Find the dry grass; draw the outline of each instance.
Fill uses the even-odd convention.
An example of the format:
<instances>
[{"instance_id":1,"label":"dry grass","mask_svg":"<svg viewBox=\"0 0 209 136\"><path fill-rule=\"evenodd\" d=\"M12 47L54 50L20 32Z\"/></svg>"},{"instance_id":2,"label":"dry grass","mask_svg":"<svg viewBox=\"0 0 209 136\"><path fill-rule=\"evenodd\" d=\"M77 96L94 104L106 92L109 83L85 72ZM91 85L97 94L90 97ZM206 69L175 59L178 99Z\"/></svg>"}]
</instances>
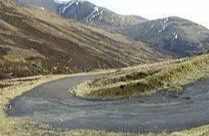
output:
<instances>
[{"instance_id":1,"label":"dry grass","mask_svg":"<svg viewBox=\"0 0 209 136\"><path fill-rule=\"evenodd\" d=\"M209 54L205 54L207 55L203 55L191 58L173 61L169 61L162 63L158 63L147 65L141 65L137 67L131 67L124 69L116 71L118 72L111 73L101 78L91 81L89 81L80 85L72 91L75 95L87 98L106 99L115 99L120 98L135 97L143 95L149 95L158 91L166 90L170 91L171 90L180 90L182 86L184 86L205 77L209 77Z\"/></svg>"},{"instance_id":2,"label":"dry grass","mask_svg":"<svg viewBox=\"0 0 209 136\"><path fill-rule=\"evenodd\" d=\"M30 9L19 7L11 3L7 2L7 0L0 0L0 28L2 28L0 35L0 78L3 74L5 78L8 74L12 75L9 77L20 77L31 76L39 74L68 74L78 72L84 72L96 69L116 68L136 65L149 62L160 61L169 57L163 55L154 49L149 47L142 43L127 38L121 35L105 32L104 30L85 25L75 21L64 19L55 14L40 10ZM6 47L10 49L9 51L2 50L2 47Z\"/></svg>"},{"instance_id":3,"label":"dry grass","mask_svg":"<svg viewBox=\"0 0 209 136\"><path fill-rule=\"evenodd\" d=\"M44 125L39 125L30 121L20 118L15 118L7 117L4 111L9 103L9 101L25 92L30 90L35 87L43 83L47 82L66 77L77 76L75 75L50 75L48 76L40 76L24 78L20 78L4 80L0 81L2 88L0 88L0 136L55 136L208 136L209 134L209 126L205 126L189 130L186 130L181 132L177 132L170 134L164 133L156 134L152 133L148 134L132 133L118 133L102 131L86 130L67 130L55 129L51 129ZM85 73L88 74L106 74L106 72L104 71L98 71L100 72L90 73ZM108 72L114 72L114 70L112 70ZM78 74L76 75L80 75L82 74Z\"/></svg>"}]
</instances>

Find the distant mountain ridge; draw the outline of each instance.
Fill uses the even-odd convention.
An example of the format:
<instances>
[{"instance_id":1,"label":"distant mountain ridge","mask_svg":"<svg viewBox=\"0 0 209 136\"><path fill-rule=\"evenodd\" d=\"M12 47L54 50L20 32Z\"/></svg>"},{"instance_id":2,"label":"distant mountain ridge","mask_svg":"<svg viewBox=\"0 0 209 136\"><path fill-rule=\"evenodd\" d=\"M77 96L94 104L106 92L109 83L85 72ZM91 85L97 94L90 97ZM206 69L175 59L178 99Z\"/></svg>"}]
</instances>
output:
<instances>
[{"instance_id":1,"label":"distant mountain ridge","mask_svg":"<svg viewBox=\"0 0 209 136\"><path fill-rule=\"evenodd\" d=\"M174 54L179 57L185 57L204 52L207 52L209 49L209 30L206 28L200 25L185 19L177 17L169 17L167 18L159 19L137 24L123 29L120 32L125 35L132 38L133 39L142 41L151 45L170 52Z\"/></svg>"},{"instance_id":2,"label":"distant mountain ridge","mask_svg":"<svg viewBox=\"0 0 209 136\"><path fill-rule=\"evenodd\" d=\"M28 8L23 8L15 5L14 3L6 2L10 0L0 0L0 74L0 78L11 77L30 76L40 74L62 74L89 71L96 69L116 68L139 64L164 60L168 57L163 55L153 48L148 47L141 42L137 42L133 40L129 39L122 35L110 33L103 30L80 23L75 21L64 19L53 13L46 11Z\"/></svg>"},{"instance_id":3,"label":"distant mountain ridge","mask_svg":"<svg viewBox=\"0 0 209 136\"><path fill-rule=\"evenodd\" d=\"M57 12L57 8L59 5L59 3L54 1L55 0L12 0L15 1L18 5L23 6L35 8L38 8L44 10L48 10L53 12Z\"/></svg>"},{"instance_id":4,"label":"distant mountain ridge","mask_svg":"<svg viewBox=\"0 0 209 136\"><path fill-rule=\"evenodd\" d=\"M62 16L66 18L75 19L81 22L96 26L101 27L107 30L116 31L120 28L126 27L132 25L143 22L144 22L148 19L143 18L139 16L130 16L120 15L109 10L105 8L101 7L99 7L87 1L83 0L72 0L68 2L60 5L58 7L58 13Z\"/></svg>"},{"instance_id":5,"label":"distant mountain ridge","mask_svg":"<svg viewBox=\"0 0 209 136\"><path fill-rule=\"evenodd\" d=\"M96 6L96 5L85 0L72 0L68 2L63 3L59 3L53 0L15 0L18 5L20 5L28 7L39 8L39 9L52 11L56 13L65 18L75 19L76 20L87 24L96 26L102 28L106 30L113 31L113 32L118 30L124 27L146 21L148 19L143 18L139 16L130 16L120 15L109 10L105 8Z\"/></svg>"},{"instance_id":6,"label":"distant mountain ridge","mask_svg":"<svg viewBox=\"0 0 209 136\"><path fill-rule=\"evenodd\" d=\"M109 10L105 8L96 6L96 5L84 0L72 0L68 2L64 3L57 3L52 0L15 0L21 4L27 6L32 4L30 3L39 3L32 6L43 10L48 9L52 11L51 9L54 9L54 12L65 18L74 19L80 22L93 26L104 29L104 30L119 33L124 35L135 40L141 41L161 50L161 52L177 57L186 57L191 56L195 54L207 52L209 49L209 30L202 26L191 21L177 17L171 17L153 20L148 20L143 18L139 16L126 16L120 15Z\"/></svg>"}]
</instances>

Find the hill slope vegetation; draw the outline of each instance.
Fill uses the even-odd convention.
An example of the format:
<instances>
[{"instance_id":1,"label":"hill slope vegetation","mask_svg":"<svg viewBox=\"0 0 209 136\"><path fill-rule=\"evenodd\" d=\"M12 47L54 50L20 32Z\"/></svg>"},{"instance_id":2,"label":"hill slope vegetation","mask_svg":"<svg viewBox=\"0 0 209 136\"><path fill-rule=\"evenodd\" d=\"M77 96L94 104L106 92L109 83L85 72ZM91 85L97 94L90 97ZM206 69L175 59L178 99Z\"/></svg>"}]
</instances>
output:
<instances>
[{"instance_id":1,"label":"hill slope vegetation","mask_svg":"<svg viewBox=\"0 0 209 136\"><path fill-rule=\"evenodd\" d=\"M107 31L115 32L120 33L132 39L142 41L153 46L158 48L165 54L169 54L176 57L186 57L194 55L200 53L209 51L209 30L202 26L191 21L177 17L171 17L153 20L148 20L142 17L138 16L130 16L120 15L109 10L105 8L97 6L94 4L87 1L79 0L72 0L68 2L60 4L52 0L16 0L17 3L25 6L47 10L53 11L63 17L73 19L83 23L101 28Z\"/></svg>"},{"instance_id":2,"label":"hill slope vegetation","mask_svg":"<svg viewBox=\"0 0 209 136\"><path fill-rule=\"evenodd\" d=\"M155 50L144 45L143 43L130 40L120 35L108 33L102 30L81 24L75 21L66 20L59 17L46 11L21 8L7 1L1 0L0 3L0 73L1 77L22 76L26 76L40 74L54 74L69 73L85 71L101 68L114 68L143 63L164 59L164 56Z\"/></svg>"},{"instance_id":3,"label":"hill slope vegetation","mask_svg":"<svg viewBox=\"0 0 209 136\"><path fill-rule=\"evenodd\" d=\"M101 77L92 81L89 81L85 83L80 85L72 91L75 95L88 98L105 99L128 98L152 94L163 90L168 91L175 90L180 90L184 86L200 79L209 76L209 54L205 54L207 55L203 55L186 59L175 60L171 61L156 63L148 65L142 65L134 67L131 67L123 69L107 74L103 77Z\"/></svg>"}]
</instances>

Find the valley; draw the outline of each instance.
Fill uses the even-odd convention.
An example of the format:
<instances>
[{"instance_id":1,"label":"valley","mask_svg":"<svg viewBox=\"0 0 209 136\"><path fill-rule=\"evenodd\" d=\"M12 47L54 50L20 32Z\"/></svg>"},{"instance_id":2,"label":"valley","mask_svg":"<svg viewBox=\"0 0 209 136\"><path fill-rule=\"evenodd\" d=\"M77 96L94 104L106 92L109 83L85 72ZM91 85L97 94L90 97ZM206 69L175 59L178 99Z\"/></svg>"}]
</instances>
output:
<instances>
[{"instance_id":1,"label":"valley","mask_svg":"<svg viewBox=\"0 0 209 136\"><path fill-rule=\"evenodd\" d=\"M2 78L28 76L40 74L64 74L95 70L93 69L116 68L123 67L131 65L135 65L143 63L158 61L165 59L166 57L158 51L151 47L147 47L144 43L131 40L119 34L113 34L88 26L72 21L63 19L52 13L38 10L32 10L20 8L12 4L1 1L1 16L0 29L1 27L0 40L1 44L0 46L1 56L0 58L1 62L0 64L1 68L0 75Z\"/></svg>"},{"instance_id":2,"label":"valley","mask_svg":"<svg viewBox=\"0 0 209 136\"><path fill-rule=\"evenodd\" d=\"M76 20L82 23L99 28L101 28L107 31L114 33L119 33L124 35L132 39L143 42L159 50L163 53L177 58L188 57L202 53L206 53L208 49L209 30L205 27L201 25L186 19L175 16L173 16L152 20L147 19L140 16L126 15L121 15L111 11L107 9L96 5L87 1L77 0L73 0L62 4L57 4L57 8L54 8L54 12L62 17ZM22 2L22 5L31 7L31 5L26 2ZM42 7L39 5L33 5L32 7L40 9ZM51 0L46 0L50 3L51 3ZM43 1L39 0L39 4ZM51 9L46 7L46 9Z\"/></svg>"},{"instance_id":3,"label":"valley","mask_svg":"<svg viewBox=\"0 0 209 136\"><path fill-rule=\"evenodd\" d=\"M117 136L209 136L209 111L208 107L209 103L209 30L204 26L190 20L175 16L171 16L151 20L139 15L123 15L110 10L106 7L99 6L89 1L83 0L71 0L63 2L52 0L0 0L0 136L38 136Z\"/></svg>"}]
</instances>

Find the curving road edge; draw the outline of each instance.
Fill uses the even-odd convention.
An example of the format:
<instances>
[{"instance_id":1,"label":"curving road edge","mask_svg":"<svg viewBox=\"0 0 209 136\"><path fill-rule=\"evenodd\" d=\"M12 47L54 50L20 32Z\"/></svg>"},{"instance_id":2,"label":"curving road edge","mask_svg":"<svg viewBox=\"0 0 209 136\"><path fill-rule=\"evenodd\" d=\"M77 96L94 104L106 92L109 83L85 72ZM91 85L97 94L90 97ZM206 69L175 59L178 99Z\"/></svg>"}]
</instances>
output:
<instances>
[{"instance_id":1,"label":"curving road edge","mask_svg":"<svg viewBox=\"0 0 209 136\"><path fill-rule=\"evenodd\" d=\"M209 79L204 79L187 86L180 92L167 93L166 91L161 92L148 97L142 97L129 100L103 101L92 101L80 99L71 95L68 90L85 81L95 78L94 76L79 76L77 77L71 77L58 80L43 84L24 94L14 99L11 103L11 107L7 112L9 116L22 117L30 117L32 120L48 124L54 128L81 129L87 129L128 132L160 132L164 131L171 132L186 129L197 127L203 125L209 124Z\"/></svg>"}]
</instances>

